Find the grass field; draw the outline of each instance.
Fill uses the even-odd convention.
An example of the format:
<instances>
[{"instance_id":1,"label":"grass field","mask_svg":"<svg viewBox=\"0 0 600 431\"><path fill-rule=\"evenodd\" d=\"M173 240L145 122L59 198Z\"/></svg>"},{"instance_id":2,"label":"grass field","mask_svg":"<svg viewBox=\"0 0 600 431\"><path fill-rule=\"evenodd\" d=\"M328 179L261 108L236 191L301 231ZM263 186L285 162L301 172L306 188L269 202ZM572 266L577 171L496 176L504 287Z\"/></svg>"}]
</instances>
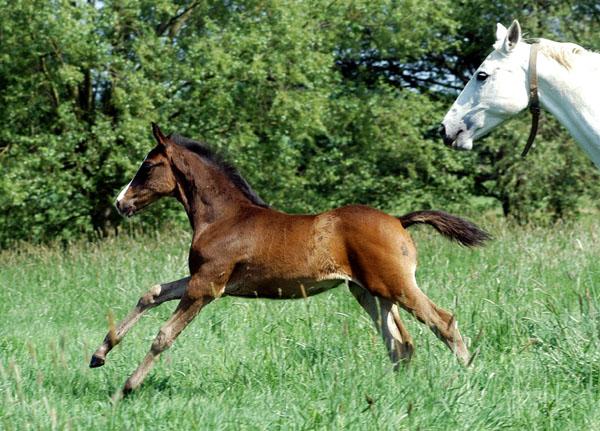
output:
<instances>
[{"instance_id":1,"label":"grass field","mask_svg":"<svg viewBox=\"0 0 600 431\"><path fill-rule=\"evenodd\" d=\"M497 238L486 249L468 250L446 241L427 227L412 230L421 258L416 280L432 301L455 313L471 351L478 351L472 372L457 363L450 351L426 328L403 311L404 320L415 341L415 355L409 369L394 375L382 343L370 320L344 286L307 300L287 301L220 299L206 308L167 351L138 391L115 405L109 399L141 361L158 330L176 305L173 301L148 312L99 369L88 369L89 357L107 333L109 309L119 321L151 285L185 276L189 234L180 231L115 237L92 244L76 243L66 249L23 247L20 251L0 252L0 429L11 430L326 430L600 430L600 220L595 216L581 221L544 228L508 226L504 221L483 218L478 222Z\"/></svg>"}]
</instances>

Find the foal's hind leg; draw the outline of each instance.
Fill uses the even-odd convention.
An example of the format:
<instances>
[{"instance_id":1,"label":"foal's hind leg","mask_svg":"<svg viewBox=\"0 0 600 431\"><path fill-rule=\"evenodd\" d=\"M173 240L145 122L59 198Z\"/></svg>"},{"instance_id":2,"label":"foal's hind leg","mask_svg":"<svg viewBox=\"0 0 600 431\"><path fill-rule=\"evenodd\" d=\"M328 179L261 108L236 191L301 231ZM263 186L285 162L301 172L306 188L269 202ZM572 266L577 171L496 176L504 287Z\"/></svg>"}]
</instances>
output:
<instances>
[{"instance_id":1,"label":"foal's hind leg","mask_svg":"<svg viewBox=\"0 0 600 431\"><path fill-rule=\"evenodd\" d=\"M111 349L119 343L146 311L159 305L167 301L181 298L186 290L190 277L185 278L172 282L153 286L140 298L136 306L117 326L113 332L109 332L102 343L93 355L90 364L92 368L104 365L106 356Z\"/></svg>"},{"instance_id":2,"label":"foal's hind leg","mask_svg":"<svg viewBox=\"0 0 600 431\"><path fill-rule=\"evenodd\" d=\"M398 370L401 361L410 361L414 349L412 339L400 319L397 309L397 305L393 302L385 298L375 297L365 289L354 283L350 283L349 288L360 304L367 312L374 322L377 329L381 334L384 339L391 360L394 366L394 370Z\"/></svg>"},{"instance_id":3,"label":"foal's hind leg","mask_svg":"<svg viewBox=\"0 0 600 431\"><path fill-rule=\"evenodd\" d=\"M457 322L452 314L433 303L418 287L414 278L411 281L404 283L402 290L394 295L399 305L414 315L421 322L427 324L430 328L455 354L463 363L468 364L469 360L469 353L458 328Z\"/></svg>"}]
</instances>

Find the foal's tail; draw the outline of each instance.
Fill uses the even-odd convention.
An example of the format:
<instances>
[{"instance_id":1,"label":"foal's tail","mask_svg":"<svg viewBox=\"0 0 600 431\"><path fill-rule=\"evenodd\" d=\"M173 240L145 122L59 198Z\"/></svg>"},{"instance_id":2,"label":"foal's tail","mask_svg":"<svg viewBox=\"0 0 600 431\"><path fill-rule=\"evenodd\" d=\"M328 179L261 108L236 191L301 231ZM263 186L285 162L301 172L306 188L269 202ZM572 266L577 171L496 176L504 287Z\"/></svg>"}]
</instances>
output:
<instances>
[{"instance_id":1,"label":"foal's tail","mask_svg":"<svg viewBox=\"0 0 600 431\"><path fill-rule=\"evenodd\" d=\"M430 210L423 210L409 213L398 218L405 229L414 224L429 224L445 237L462 245L467 247L484 246L485 242L492 238L490 234L480 229L473 223L460 217L440 211Z\"/></svg>"}]
</instances>

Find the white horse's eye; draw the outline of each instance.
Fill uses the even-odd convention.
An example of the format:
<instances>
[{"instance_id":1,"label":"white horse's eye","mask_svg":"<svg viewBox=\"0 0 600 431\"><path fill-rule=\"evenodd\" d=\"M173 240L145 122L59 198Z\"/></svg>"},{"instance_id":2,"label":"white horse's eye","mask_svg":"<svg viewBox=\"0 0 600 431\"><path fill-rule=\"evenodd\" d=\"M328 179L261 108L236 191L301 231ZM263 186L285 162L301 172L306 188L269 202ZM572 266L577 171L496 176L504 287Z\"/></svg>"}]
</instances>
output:
<instances>
[{"instance_id":1,"label":"white horse's eye","mask_svg":"<svg viewBox=\"0 0 600 431\"><path fill-rule=\"evenodd\" d=\"M487 73L483 72L478 72L476 76L478 81L485 81L488 77L489 75Z\"/></svg>"}]
</instances>

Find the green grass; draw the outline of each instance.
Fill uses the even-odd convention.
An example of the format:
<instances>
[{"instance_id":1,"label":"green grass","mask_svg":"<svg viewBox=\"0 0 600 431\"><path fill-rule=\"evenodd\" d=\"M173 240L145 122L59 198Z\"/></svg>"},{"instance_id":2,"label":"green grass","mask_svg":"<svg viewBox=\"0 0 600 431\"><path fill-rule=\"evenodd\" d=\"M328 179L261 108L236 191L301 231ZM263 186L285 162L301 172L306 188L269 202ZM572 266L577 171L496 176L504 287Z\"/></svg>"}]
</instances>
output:
<instances>
[{"instance_id":1,"label":"green grass","mask_svg":"<svg viewBox=\"0 0 600 431\"><path fill-rule=\"evenodd\" d=\"M166 352L137 392L118 404L109 399L141 361L158 330L176 305L173 301L147 313L99 369L88 369L89 357L107 333L109 309L119 321L149 286L186 276L189 234L177 231L159 234L113 237L94 244L76 243L66 249L26 246L18 251L0 252L0 429L13 430L160 430L189 429L212 430L446 430L457 429L480 430L579 430L600 429L600 303L600 222L596 215L586 220L544 228L511 226L500 220L481 219L479 223L497 237L486 249L468 250L448 242L426 227L411 230L421 256L417 279L423 291L439 305L455 313L471 351L478 351L473 372L458 364L449 350L427 329L404 312L404 320L417 346L410 369L393 374L382 342L369 319L344 286L306 300L277 301L224 298L209 305Z\"/></svg>"}]
</instances>

